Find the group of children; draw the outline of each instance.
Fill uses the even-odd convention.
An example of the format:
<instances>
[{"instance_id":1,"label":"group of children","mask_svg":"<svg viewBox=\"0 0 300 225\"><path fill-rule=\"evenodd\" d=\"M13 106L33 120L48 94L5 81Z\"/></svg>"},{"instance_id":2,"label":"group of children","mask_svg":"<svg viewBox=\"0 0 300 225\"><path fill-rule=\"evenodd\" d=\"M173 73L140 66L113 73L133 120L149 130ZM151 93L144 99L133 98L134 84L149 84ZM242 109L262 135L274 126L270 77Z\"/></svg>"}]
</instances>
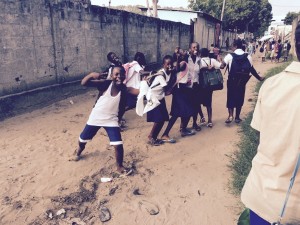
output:
<instances>
[{"instance_id":1,"label":"group of children","mask_svg":"<svg viewBox=\"0 0 300 225\"><path fill-rule=\"evenodd\" d=\"M169 133L178 118L181 120L180 127L180 133L182 137L194 135L196 132L201 130L200 125L206 123L201 107L201 105L206 106L208 116L207 127L213 128L212 115L212 90L201 87L199 77L202 68L219 69L221 65L221 58L216 59L209 57L209 50L206 48L199 49L199 45L196 41L189 45L189 52L185 51L177 46L173 55L167 55L163 57L162 67L159 71L150 73L144 70L146 63L145 57L143 53L137 52L134 58L133 62L122 64L120 59L115 53L111 52L107 55L107 59L112 63L104 73L91 73L84 77L81 84L87 86L96 87L99 91L98 98L94 106L84 129L80 135L78 147L75 151L75 161L79 160L88 140L92 139L102 126L106 131L110 140L110 145L114 146L115 150L117 170L120 174L128 174L132 171L123 167L123 157L124 153L120 130L124 122L122 119L125 112L136 107L137 114L141 115L147 113L147 122L152 122L153 126L148 136L148 145L157 146L167 143L174 143L177 141L170 137ZM169 114L166 105L165 96L172 94L171 110ZM165 122L169 122L162 135L158 138ZM187 128L190 119L192 119L192 129ZM140 110L140 104L145 104L145 109ZM200 123L197 122L198 113L200 116ZM107 73L107 77L102 76Z\"/></svg>"}]
</instances>

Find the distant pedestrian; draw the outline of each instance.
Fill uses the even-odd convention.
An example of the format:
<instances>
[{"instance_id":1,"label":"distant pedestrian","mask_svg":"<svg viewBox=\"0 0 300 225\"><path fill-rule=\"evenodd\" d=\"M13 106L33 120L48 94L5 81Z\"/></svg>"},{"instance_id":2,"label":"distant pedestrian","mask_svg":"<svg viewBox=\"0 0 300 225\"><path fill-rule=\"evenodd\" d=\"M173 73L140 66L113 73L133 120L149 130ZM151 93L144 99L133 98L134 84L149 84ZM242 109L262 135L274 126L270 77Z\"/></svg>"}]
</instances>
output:
<instances>
[{"instance_id":1,"label":"distant pedestrian","mask_svg":"<svg viewBox=\"0 0 300 225\"><path fill-rule=\"evenodd\" d=\"M227 105L229 115L225 123L230 124L233 120L233 114L235 108L235 122L239 123L242 121L240 117L241 110L244 102L246 84L250 77L250 73L255 74L256 78L262 81L264 79L259 76L253 67L252 60L251 56L246 53L242 50L243 45L241 40L237 39L233 45L234 53L227 54L221 66L223 69L227 64L229 72L227 83L227 100L226 107Z\"/></svg>"},{"instance_id":2,"label":"distant pedestrian","mask_svg":"<svg viewBox=\"0 0 300 225\"><path fill-rule=\"evenodd\" d=\"M226 47L226 51L230 50L229 49L229 37L227 37L225 43Z\"/></svg>"},{"instance_id":3,"label":"distant pedestrian","mask_svg":"<svg viewBox=\"0 0 300 225\"><path fill-rule=\"evenodd\" d=\"M278 40L277 44L275 46L276 60L278 63L281 57L282 49L282 45L281 40Z\"/></svg>"}]
</instances>

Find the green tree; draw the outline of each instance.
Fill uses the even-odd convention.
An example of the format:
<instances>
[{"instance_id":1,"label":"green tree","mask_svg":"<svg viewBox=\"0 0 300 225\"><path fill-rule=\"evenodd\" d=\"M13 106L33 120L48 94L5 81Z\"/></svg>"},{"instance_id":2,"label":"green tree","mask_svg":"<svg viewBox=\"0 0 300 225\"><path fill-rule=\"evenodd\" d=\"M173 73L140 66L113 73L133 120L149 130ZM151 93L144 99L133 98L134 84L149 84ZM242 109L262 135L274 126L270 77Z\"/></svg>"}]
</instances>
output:
<instances>
[{"instance_id":1,"label":"green tree","mask_svg":"<svg viewBox=\"0 0 300 225\"><path fill-rule=\"evenodd\" d=\"M284 24L289 25L291 25L293 21L296 17L300 15L300 10L298 13L294 12L288 12L284 19Z\"/></svg>"},{"instance_id":2,"label":"green tree","mask_svg":"<svg viewBox=\"0 0 300 225\"><path fill-rule=\"evenodd\" d=\"M262 34L266 29L270 25L272 17L272 7L268 0L226 0L225 10L222 24L224 29L236 29L240 32L252 32L258 34ZM195 10L199 10L209 14L219 19L220 19L223 2L223 0L189 0L189 8Z\"/></svg>"}]
</instances>

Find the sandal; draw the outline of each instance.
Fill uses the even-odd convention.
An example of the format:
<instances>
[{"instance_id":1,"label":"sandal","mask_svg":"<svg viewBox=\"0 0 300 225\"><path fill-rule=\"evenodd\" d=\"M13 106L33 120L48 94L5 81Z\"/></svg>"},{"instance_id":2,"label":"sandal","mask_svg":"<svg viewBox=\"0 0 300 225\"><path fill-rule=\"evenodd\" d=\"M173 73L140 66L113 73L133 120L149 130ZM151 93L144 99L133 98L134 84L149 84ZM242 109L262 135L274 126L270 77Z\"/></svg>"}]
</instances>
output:
<instances>
[{"instance_id":1,"label":"sandal","mask_svg":"<svg viewBox=\"0 0 300 225\"><path fill-rule=\"evenodd\" d=\"M206 126L210 128L214 127L213 126L213 123L211 122L209 122Z\"/></svg>"},{"instance_id":2,"label":"sandal","mask_svg":"<svg viewBox=\"0 0 300 225\"><path fill-rule=\"evenodd\" d=\"M200 120L200 125L202 125L206 123L205 117L202 117Z\"/></svg>"},{"instance_id":3,"label":"sandal","mask_svg":"<svg viewBox=\"0 0 300 225\"><path fill-rule=\"evenodd\" d=\"M229 116L225 122L226 123L228 124L232 122L233 120L233 116Z\"/></svg>"},{"instance_id":4,"label":"sandal","mask_svg":"<svg viewBox=\"0 0 300 225\"><path fill-rule=\"evenodd\" d=\"M197 131L201 131L201 127L196 124L195 125L194 124L192 128Z\"/></svg>"}]
</instances>

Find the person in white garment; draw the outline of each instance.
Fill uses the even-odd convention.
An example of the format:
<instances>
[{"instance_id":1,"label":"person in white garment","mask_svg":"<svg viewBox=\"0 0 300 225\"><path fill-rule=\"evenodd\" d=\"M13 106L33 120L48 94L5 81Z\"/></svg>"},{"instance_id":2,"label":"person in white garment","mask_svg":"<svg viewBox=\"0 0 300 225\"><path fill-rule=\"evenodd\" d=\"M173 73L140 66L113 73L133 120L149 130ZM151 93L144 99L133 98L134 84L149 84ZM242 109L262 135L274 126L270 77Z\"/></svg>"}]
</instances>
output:
<instances>
[{"instance_id":1,"label":"person in white garment","mask_svg":"<svg viewBox=\"0 0 300 225\"><path fill-rule=\"evenodd\" d=\"M251 124L252 127L260 132L259 146L257 152L252 161L252 167L243 188L241 195L241 199L245 206L250 209L250 225L269 225L277 222L284 206L286 196L297 161L300 151L300 134L299 130L300 120L300 62L294 61L282 72L267 79L260 89ZM282 220L280 224L285 224L296 225L300 224L300 174L299 171L295 178L285 209ZM298 24L295 33L295 46L298 60L300 61L300 24Z\"/></svg>"},{"instance_id":2,"label":"person in white garment","mask_svg":"<svg viewBox=\"0 0 300 225\"><path fill-rule=\"evenodd\" d=\"M78 148L74 151L75 159L73 160L77 161L81 159L81 155L86 146L87 142L93 139L99 129L103 127L107 133L110 140L110 145L114 146L115 152L117 173L118 172L123 175L127 175L132 172L130 169L126 169L123 165L123 155L124 157L123 143L118 122L122 117L125 111L127 90L125 85L123 84L125 77L125 69L121 66L112 67L111 80L102 79L99 73L93 72L84 77L81 83L83 86L96 87L99 91L99 97L94 106L84 129L80 135L78 144Z\"/></svg>"}]
</instances>

